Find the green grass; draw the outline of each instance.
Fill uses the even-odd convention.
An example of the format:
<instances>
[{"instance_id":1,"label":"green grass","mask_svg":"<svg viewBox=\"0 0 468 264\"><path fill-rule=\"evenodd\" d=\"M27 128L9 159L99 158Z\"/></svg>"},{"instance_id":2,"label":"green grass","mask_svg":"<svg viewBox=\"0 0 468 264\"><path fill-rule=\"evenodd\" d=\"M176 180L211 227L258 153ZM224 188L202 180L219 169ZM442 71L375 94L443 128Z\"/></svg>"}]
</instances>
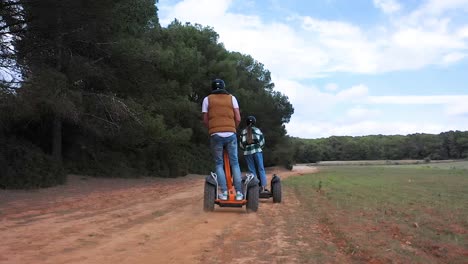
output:
<instances>
[{"instance_id":1,"label":"green grass","mask_svg":"<svg viewBox=\"0 0 468 264\"><path fill-rule=\"evenodd\" d=\"M443 259L451 263L464 263L468 249L468 162L449 163L433 164L383 166L340 166L320 167L321 173L289 178L283 182L287 190L294 191L311 215L319 215L320 222L328 227L334 234L336 241L345 241L342 252L353 255L360 250L360 261L375 258L390 262L396 257L404 262L435 263Z\"/></svg>"},{"instance_id":2,"label":"green grass","mask_svg":"<svg viewBox=\"0 0 468 264\"><path fill-rule=\"evenodd\" d=\"M467 173L468 175L468 161L458 161L456 162L451 162L433 163L433 162L422 164L404 165L400 166L403 168L424 168L443 169L458 170L461 172Z\"/></svg>"}]
</instances>

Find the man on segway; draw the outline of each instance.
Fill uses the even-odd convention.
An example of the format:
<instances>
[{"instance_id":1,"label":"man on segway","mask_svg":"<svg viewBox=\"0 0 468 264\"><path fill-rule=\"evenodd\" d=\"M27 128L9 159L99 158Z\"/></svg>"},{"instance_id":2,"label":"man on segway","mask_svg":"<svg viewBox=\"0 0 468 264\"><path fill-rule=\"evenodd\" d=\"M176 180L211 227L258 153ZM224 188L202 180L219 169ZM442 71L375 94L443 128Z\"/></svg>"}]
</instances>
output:
<instances>
[{"instance_id":1,"label":"man on segway","mask_svg":"<svg viewBox=\"0 0 468 264\"><path fill-rule=\"evenodd\" d=\"M223 150L226 149L229 157L229 162L232 169L232 174L234 185L236 191L235 200L240 201L244 199L242 188L240 167L238 162L237 143L236 129L240 123L241 120L239 106L236 98L225 90L225 82L220 79L216 79L211 82L212 91L210 95L204 98L202 105L203 121L209 131L210 139L210 145L215 164L215 171L221 191L217 197L221 200L228 200L228 195L227 184L223 164Z\"/></svg>"}]
</instances>

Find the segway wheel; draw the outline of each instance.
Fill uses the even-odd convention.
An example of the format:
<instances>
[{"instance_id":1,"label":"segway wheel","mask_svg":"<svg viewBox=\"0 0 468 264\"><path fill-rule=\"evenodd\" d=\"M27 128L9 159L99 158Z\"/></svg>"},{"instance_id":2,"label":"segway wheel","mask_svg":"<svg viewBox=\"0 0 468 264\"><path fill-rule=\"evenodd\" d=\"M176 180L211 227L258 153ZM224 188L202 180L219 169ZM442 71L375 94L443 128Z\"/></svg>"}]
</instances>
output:
<instances>
[{"instance_id":1,"label":"segway wheel","mask_svg":"<svg viewBox=\"0 0 468 264\"><path fill-rule=\"evenodd\" d=\"M215 199L216 192L215 188L216 188L214 185L210 184L207 182L205 182L204 191L204 200L203 207L204 211L209 212L214 211Z\"/></svg>"},{"instance_id":2,"label":"segway wheel","mask_svg":"<svg viewBox=\"0 0 468 264\"><path fill-rule=\"evenodd\" d=\"M282 194L281 181L279 180L274 182L273 182L271 187L272 189L273 204L274 203L280 203L282 199Z\"/></svg>"},{"instance_id":3,"label":"segway wheel","mask_svg":"<svg viewBox=\"0 0 468 264\"><path fill-rule=\"evenodd\" d=\"M255 212L258 210L259 202L259 186L257 185L249 187L248 186L247 195L247 199L246 208L247 212Z\"/></svg>"}]
</instances>

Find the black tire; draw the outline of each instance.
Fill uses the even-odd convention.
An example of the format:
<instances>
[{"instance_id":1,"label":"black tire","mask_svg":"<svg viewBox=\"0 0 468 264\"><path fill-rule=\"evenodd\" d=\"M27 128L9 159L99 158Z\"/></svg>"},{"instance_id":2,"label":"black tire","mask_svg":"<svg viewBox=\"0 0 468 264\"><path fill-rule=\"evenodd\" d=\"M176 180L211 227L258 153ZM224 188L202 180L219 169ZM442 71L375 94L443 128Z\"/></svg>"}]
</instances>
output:
<instances>
[{"instance_id":1,"label":"black tire","mask_svg":"<svg viewBox=\"0 0 468 264\"><path fill-rule=\"evenodd\" d=\"M205 182L204 191L204 200L203 207L204 211L209 212L214 211L215 199L216 192L216 188L214 185L210 184L207 182Z\"/></svg>"},{"instance_id":2,"label":"black tire","mask_svg":"<svg viewBox=\"0 0 468 264\"><path fill-rule=\"evenodd\" d=\"M272 191L273 203L281 203L282 199L282 194L281 181L279 180L272 183Z\"/></svg>"},{"instance_id":3,"label":"black tire","mask_svg":"<svg viewBox=\"0 0 468 264\"><path fill-rule=\"evenodd\" d=\"M247 194L247 201L246 208L247 212L257 212L259 204L259 188L256 184L255 186L248 187Z\"/></svg>"}]
</instances>

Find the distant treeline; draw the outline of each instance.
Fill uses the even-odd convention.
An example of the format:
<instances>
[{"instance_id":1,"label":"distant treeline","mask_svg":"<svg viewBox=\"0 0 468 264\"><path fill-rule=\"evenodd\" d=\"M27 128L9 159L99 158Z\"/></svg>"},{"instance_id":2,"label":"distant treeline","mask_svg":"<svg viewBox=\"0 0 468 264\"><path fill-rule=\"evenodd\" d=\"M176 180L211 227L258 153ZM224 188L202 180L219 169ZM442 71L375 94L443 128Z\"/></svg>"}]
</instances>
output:
<instances>
[{"instance_id":1,"label":"distant treeline","mask_svg":"<svg viewBox=\"0 0 468 264\"><path fill-rule=\"evenodd\" d=\"M210 83L213 78L225 79L227 90L236 96L239 102L242 118L254 114L261 125L268 128L265 132L268 142L267 164L285 164L284 157L275 153L287 139L284 124L288 122L294 111L287 97L275 90L268 70L251 56L229 51L218 40L219 36L212 28L174 21L166 28L160 27L155 0L0 0L0 149L0 188L29 188L50 186L64 182L66 172L113 177L157 176L164 177L180 176L189 173L207 173L214 167L208 146L209 136L201 121L201 105L203 98L211 92Z\"/></svg>"},{"instance_id":2,"label":"distant treeline","mask_svg":"<svg viewBox=\"0 0 468 264\"><path fill-rule=\"evenodd\" d=\"M463 132L459 131L448 131L437 135L431 134L412 134L405 136L396 135L392 136L376 135L356 137L344 136L333 136L328 138L314 139L309 139L291 138L291 146L293 154L293 161L300 163L308 163L320 161L349 160L391 160L414 159L436 160L447 159L464 159L468 158L468 131Z\"/></svg>"}]
</instances>

